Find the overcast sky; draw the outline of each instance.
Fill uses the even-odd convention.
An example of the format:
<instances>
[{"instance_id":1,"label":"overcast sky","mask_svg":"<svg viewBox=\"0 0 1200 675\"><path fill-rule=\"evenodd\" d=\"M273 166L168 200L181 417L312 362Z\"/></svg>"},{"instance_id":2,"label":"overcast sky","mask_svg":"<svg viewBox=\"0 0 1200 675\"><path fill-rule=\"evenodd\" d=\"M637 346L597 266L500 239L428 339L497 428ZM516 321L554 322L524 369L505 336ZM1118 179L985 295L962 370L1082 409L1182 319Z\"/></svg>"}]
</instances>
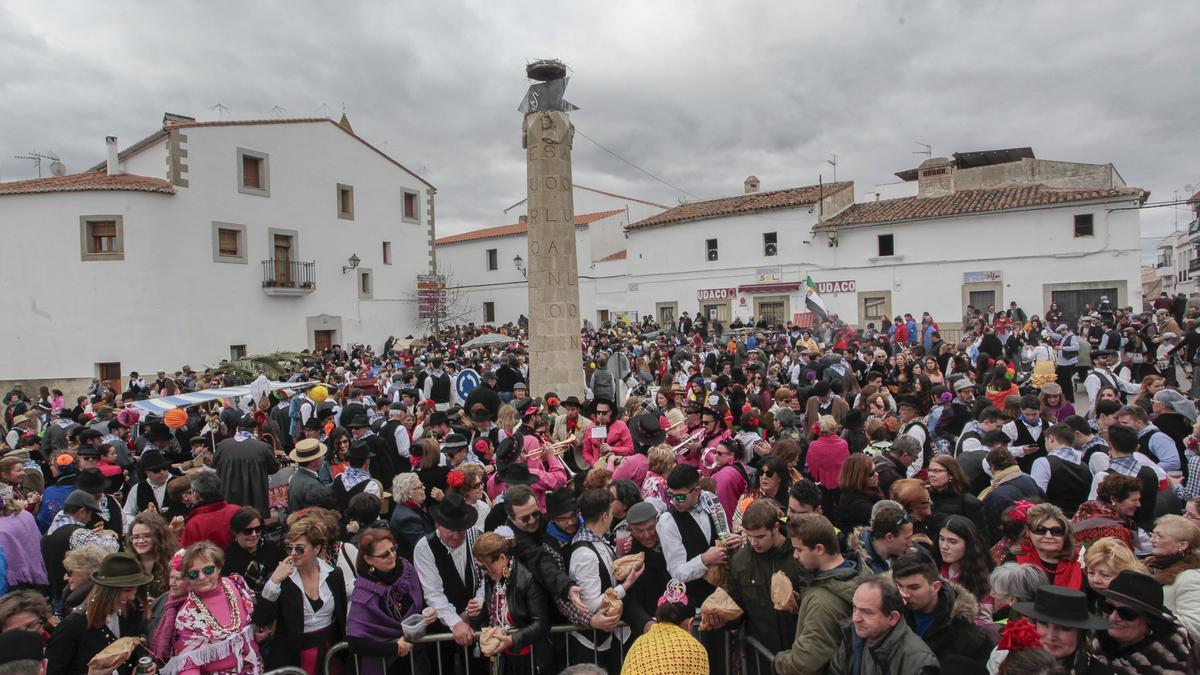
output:
<instances>
[{"instance_id":1,"label":"overcast sky","mask_svg":"<svg viewBox=\"0 0 1200 675\"><path fill-rule=\"evenodd\" d=\"M438 186L438 234L508 223L501 210L524 196L524 166L516 108L528 84L522 71L527 60L557 56L573 69L566 97L581 108L572 116L577 130L675 187L656 181L576 136L575 182L663 203L737 194L746 175L757 174L766 190L832 180L831 154L838 155L837 177L854 180L859 201L924 159L914 141L932 144L934 154L1031 145L1039 158L1114 164L1129 184L1149 189L1157 202L1200 182L1200 89L1198 85L1200 2L820 2L484 2L120 2L31 2L0 0L0 181L35 177L34 164L11 157L31 151L56 152L73 172L103 160L103 137L117 134L125 145L154 131L165 110L215 120L217 102L231 109L226 118L266 118L277 105L289 116L340 115L344 103L356 131ZM1173 208L1143 211L1143 236L1171 231Z\"/></svg>"}]
</instances>

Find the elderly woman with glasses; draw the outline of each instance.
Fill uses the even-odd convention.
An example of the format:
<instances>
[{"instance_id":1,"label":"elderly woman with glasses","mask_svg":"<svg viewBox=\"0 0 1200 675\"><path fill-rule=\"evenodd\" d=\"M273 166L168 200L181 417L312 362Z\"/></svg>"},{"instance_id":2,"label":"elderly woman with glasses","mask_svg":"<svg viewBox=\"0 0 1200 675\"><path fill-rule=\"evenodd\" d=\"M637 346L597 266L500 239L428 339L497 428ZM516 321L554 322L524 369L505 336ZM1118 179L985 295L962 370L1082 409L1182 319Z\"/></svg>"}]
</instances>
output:
<instances>
[{"instance_id":1,"label":"elderly woman with glasses","mask_svg":"<svg viewBox=\"0 0 1200 675\"><path fill-rule=\"evenodd\" d=\"M229 673L255 675L263 670L252 619L256 597L239 575L221 576L224 557L222 550L206 540L189 546L178 558L182 581L174 586L155 636L156 654L159 658L171 657L164 671L184 675L199 675L203 673Z\"/></svg>"},{"instance_id":2,"label":"elderly woman with glasses","mask_svg":"<svg viewBox=\"0 0 1200 675\"><path fill-rule=\"evenodd\" d=\"M382 528L366 528L359 536L358 575L350 601L346 635L352 653L358 656L360 675L379 675L399 671L408 672L407 661L397 661L412 651L413 645L405 639L402 621L423 611L424 604L421 585L415 567L398 554L397 542L391 532ZM424 623L428 625L437 619L432 609L425 611Z\"/></svg>"},{"instance_id":3,"label":"elderly woman with glasses","mask_svg":"<svg viewBox=\"0 0 1200 675\"><path fill-rule=\"evenodd\" d=\"M389 522L389 528L398 543L400 556L412 561L414 547L420 539L434 531L434 523L424 506L426 499L426 488L416 473L399 473L393 478L392 491L396 504Z\"/></svg>"},{"instance_id":4,"label":"elderly woman with glasses","mask_svg":"<svg viewBox=\"0 0 1200 675\"><path fill-rule=\"evenodd\" d=\"M1073 539L1071 523L1059 508L1052 504L1044 503L1031 506L1026 513L1025 532L1026 537L1020 549L1010 554L1010 559L1016 562L1035 566L1045 574L1049 584L1081 590L1083 582L1083 573Z\"/></svg>"},{"instance_id":5,"label":"elderly woman with glasses","mask_svg":"<svg viewBox=\"0 0 1200 675\"><path fill-rule=\"evenodd\" d=\"M1200 641L1200 528L1182 515L1164 515L1157 520L1150 536L1152 554L1145 562L1155 580L1164 586L1164 603L1187 628L1193 640Z\"/></svg>"},{"instance_id":6,"label":"elderly woman with glasses","mask_svg":"<svg viewBox=\"0 0 1200 675\"><path fill-rule=\"evenodd\" d=\"M1198 668L1195 650L1187 631L1165 605L1163 586L1149 576L1125 570L1113 580L1107 589L1098 592L1102 596L1101 615L1113 624L1108 630L1100 634L1093 645L1093 650L1105 656L1114 672L1119 674L1166 673L1182 675L1196 673Z\"/></svg>"},{"instance_id":7,"label":"elderly woman with glasses","mask_svg":"<svg viewBox=\"0 0 1200 675\"><path fill-rule=\"evenodd\" d=\"M269 670L290 666L300 668L310 675L322 673L326 651L344 637L347 606L346 585L340 568L325 561L322 555L332 543L325 523L318 518L304 515L292 522L285 540L285 558L274 571L264 587L254 611L253 620L259 626L276 625L275 638L265 666Z\"/></svg>"},{"instance_id":8,"label":"elderly woman with glasses","mask_svg":"<svg viewBox=\"0 0 1200 675\"><path fill-rule=\"evenodd\" d=\"M487 498L485 486L486 474L484 468L477 464L471 464L463 463L450 472L447 477L448 492L461 495L465 503L475 508L479 513L479 523L485 522L493 506Z\"/></svg>"}]
</instances>

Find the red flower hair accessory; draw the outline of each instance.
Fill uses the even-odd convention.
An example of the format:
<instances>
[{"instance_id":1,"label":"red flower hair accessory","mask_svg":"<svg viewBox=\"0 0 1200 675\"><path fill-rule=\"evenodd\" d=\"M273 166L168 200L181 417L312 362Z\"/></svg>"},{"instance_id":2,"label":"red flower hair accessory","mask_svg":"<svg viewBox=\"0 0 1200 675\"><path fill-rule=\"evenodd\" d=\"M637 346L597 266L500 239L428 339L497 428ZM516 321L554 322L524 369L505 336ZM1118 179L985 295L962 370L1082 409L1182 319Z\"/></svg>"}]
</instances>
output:
<instances>
[{"instance_id":1,"label":"red flower hair accessory","mask_svg":"<svg viewBox=\"0 0 1200 675\"><path fill-rule=\"evenodd\" d=\"M465 481L465 476L461 470L456 469L449 472L447 476L447 484L450 489L458 489Z\"/></svg>"},{"instance_id":2,"label":"red flower hair accessory","mask_svg":"<svg viewBox=\"0 0 1200 675\"><path fill-rule=\"evenodd\" d=\"M558 398L554 397L548 397L546 400L547 405L550 407L554 407L558 406L560 402Z\"/></svg>"},{"instance_id":3,"label":"red flower hair accessory","mask_svg":"<svg viewBox=\"0 0 1200 675\"><path fill-rule=\"evenodd\" d=\"M260 426L266 422L267 418L265 411L260 410L256 410L252 416L256 424Z\"/></svg>"},{"instance_id":4,"label":"red flower hair accessory","mask_svg":"<svg viewBox=\"0 0 1200 675\"><path fill-rule=\"evenodd\" d=\"M811 426L811 434L814 436L820 436L820 425L818 421Z\"/></svg>"},{"instance_id":5,"label":"red flower hair accessory","mask_svg":"<svg viewBox=\"0 0 1200 675\"><path fill-rule=\"evenodd\" d=\"M990 357L987 361L988 366L994 366L996 363L995 359L991 358Z\"/></svg>"},{"instance_id":6,"label":"red flower hair accessory","mask_svg":"<svg viewBox=\"0 0 1200 675\"><path fill-rule=\"evenodd\" d=\"M1000 637L998 648L1011 651L1015 651L1023 649L1036 649L1042 647L1041 639L1034 625L1028 619L1022 618L1009 622Z\"/></svg>"},{"instance_id":7,"label":"red flower hair accessory","mask_svg":"<svg viewBox=\"0 0 1200 675\"><path fill-rule=\"evenodd\" d=\"M1029 509L1033 507L1034 503L1024 500L1015 501L1011 512L1011 518L1016 522L1024 523L1027 522L1027 516Z\"/></svg>"},{"instance_id":8,"label":"red flower hair accessory","mask_svg":"<svg viewBox=\"0 0 1200 675\"><path fill-rule=\"evenodd\" d=\"M752 408L753 407L749 404L744 404L742 407L741 412L744 414L751 412Z\"/></svg>"},{"instance_id":9,"label":"red flower hair accessory","mask_svg":"<svg viewBox=\"0 0 1200 675\"><path fill-rule=\"evenodd\" d=\"M436 405L435 401L431 399L425 400L420 404L430 410L435 409Z\"/></svg>"},{"instance_id":10,"label":"red flower hair accessory","mask_svg":"<svg viewBox=\"0 0 1200 675\"><path fill-rule=\"evenodd\" d=\"M491 447L490 443L487 439L481 438L475 441L474 447L476 454L489 454Z\"/></svg>"}]
</instances>

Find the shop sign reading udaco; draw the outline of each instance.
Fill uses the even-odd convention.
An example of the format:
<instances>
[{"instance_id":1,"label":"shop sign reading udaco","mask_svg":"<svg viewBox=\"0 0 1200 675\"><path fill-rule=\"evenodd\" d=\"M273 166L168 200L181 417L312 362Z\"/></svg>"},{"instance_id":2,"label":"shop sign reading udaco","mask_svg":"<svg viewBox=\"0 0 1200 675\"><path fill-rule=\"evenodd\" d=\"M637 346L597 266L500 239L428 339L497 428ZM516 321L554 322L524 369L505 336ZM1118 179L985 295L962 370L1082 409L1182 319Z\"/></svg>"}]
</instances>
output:
<instances>
[{"instance_id":1,"label":"shop sign reading udaco","mask_svg":"<svg viewBox=\"0 0 1200 675\"><path fill-rule=\"evenodd\" d=\"M736 288L716 288L714 289L701 289L697 291L697 297L699 301L726 300L732 300L737 294Z\"/></svg>"},{"instance_id":2,"label":"shop sign reading udaco","mask_svg":"<svg viewBox=\"0 0 1200 675\"><path fill-rule=\"evenodd\" d=\"M830 294L846 292L856 292L856 280L843 280L841 281L823 281L815 282L817 292L820 294Z\"/></svg>"}]
</instances>

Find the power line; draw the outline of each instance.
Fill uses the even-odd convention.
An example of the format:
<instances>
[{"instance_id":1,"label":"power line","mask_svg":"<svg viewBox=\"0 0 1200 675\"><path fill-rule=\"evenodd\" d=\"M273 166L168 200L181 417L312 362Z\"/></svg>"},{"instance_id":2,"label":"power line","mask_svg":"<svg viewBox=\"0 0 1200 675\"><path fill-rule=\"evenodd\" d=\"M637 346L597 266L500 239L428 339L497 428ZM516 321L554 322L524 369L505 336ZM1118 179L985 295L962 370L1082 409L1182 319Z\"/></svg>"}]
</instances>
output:
<instances>
[{"instance_id":1,"label":"power line","mask_svg":"<svg viewBox=\"0 0 1200 675\"><path fill-rule=\"evenodd\" d=\"M623 157L595 140L584 134L576 129L577 134L588 140L599 148L628 165L649 177L677 191L699 200L705 199L691 192L671 183L644 169Z\"/></svg>"}]
</instances>

